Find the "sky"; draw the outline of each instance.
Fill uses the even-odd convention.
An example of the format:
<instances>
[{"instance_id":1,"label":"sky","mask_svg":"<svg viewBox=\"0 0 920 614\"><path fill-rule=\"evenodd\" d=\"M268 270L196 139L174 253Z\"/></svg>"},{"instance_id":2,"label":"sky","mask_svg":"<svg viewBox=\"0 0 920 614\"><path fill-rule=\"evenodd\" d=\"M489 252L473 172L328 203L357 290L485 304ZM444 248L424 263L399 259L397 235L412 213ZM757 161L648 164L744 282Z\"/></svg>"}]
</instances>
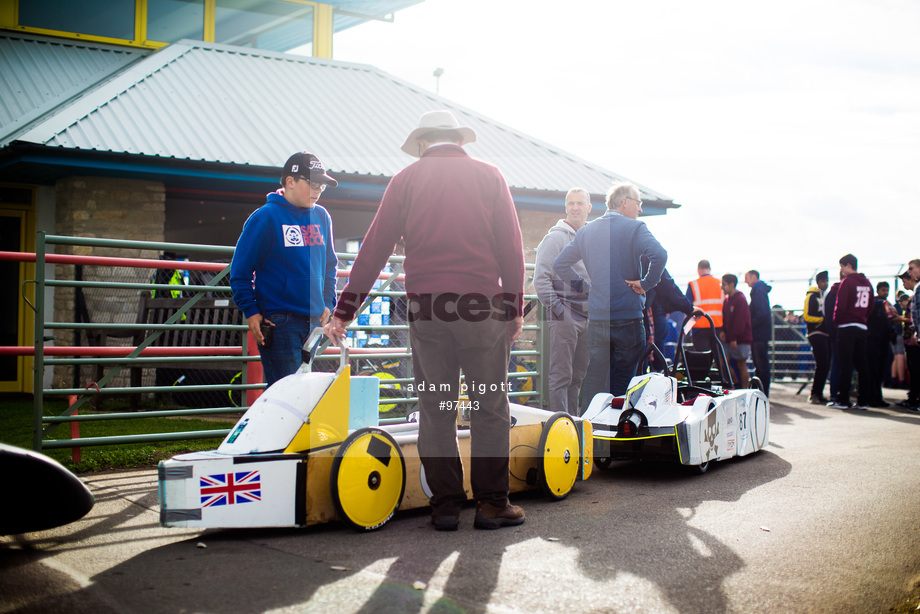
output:
<instances>
[{"instance_id":1,"label":"sky","mask_svg":"<svg viewBox=\"0 0 920 614\"><path fill-rule=\"evenodd\" d=\"M668 269L681 286L696 277L696 262L707 257L717 275L757 269L774 288L770 302L800 310L809 281L817 270L829 270L835 279L840 256L852 252L871 281L889 281L920 253L917 219L920 188L920 3L915 0L778 0L767 4L721 0L554 0L428 0L396 13L394 23L372 22L335 35L334 59L371 64L404 79L667 195L683 207L664 216L642 218L669 253ZM432 75L437 67L444 69L439 81ZM595 213L605 206L597 199Z\"/></svg>"}]
</instances>

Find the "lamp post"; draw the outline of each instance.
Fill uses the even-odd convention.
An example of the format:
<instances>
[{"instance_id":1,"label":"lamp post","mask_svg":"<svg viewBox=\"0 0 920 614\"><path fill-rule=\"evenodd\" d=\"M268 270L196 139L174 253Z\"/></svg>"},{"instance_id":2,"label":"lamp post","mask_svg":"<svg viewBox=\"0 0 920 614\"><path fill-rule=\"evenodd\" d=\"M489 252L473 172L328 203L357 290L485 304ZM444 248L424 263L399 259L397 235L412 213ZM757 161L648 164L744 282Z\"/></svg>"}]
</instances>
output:
<instances>
[{"instance_id":1,"label":"lamp post","mask_svg":"<svg viewBox=\"0 0 920 614\"><path fill-rule=\"evenodd\" d=\"M439 82L440 78L444 71L444 69L440 67L437 67L434 72L433 75L436 79L436 94L439 94Z\"/></svg>"}]
</instances>

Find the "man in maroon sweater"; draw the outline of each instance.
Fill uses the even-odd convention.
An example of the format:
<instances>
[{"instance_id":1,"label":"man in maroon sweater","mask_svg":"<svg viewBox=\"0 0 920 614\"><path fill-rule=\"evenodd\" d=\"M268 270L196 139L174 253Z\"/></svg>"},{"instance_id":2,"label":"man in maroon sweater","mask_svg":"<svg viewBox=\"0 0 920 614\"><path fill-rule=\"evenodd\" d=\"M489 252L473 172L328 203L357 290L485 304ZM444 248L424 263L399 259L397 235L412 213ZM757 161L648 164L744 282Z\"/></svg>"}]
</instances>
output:
<instances>
[{"instance_id":1,"label":"man in maroon sweater","mask_svg":"<svg viewBox=\"0 0 920 614\"><path fill-rule=\"evenodd\" d=\"M721 287L725 297L722 310L723 326L720 334L721 340L726 347L730 364L738 371L740 388L747 388L749 381L749 372L746 364L751 352L751 345L753 341L750 311L747 301L743 293L737 290L738 277L730 273L722 276Z\"/></svg>"},{"instance_id":2,"label":"man in maroon sweater","mask_svg":"<svg viewBox=\"0 0 920 614\"><path fill-rule=\"evenodd\" d=\"M874 305L874 295L872 283L862 274L857 271L857 258L850 253L840 259L841 274L843 278L838 289L834 309L834 323L837 333L836 348L838 356L839 374L837 398L829 406L839 409L848 409L852 407L849 400L852 368L858 373L858 385L856 409L866 409L869 392L869 381L867 357L867 318Z\"/></svg>"},{"instance_id":3,"label":"man in maroon sweater","mask_svg":"<svg viewBox=\"0 0 920 614\"><path fill-rule=\"evenodd\" d=\"M524 271L522 235L509 188L498 168L468 156L461 146L477 139L471 128L462 127L448 110L423 113L418 126L408 137L402 150L421 159L395 175L389 184L325 332L336 342L345 337L345 328L368 293L399 238L403 237L405 248L405 286L409 298L408 315L416 388L420 403L419 452L431 494L432 522L437 530L457 530L462 505L466 499L456 433L456 418L462 368L471 411L471 486L477 505L474 527L492 529L524 523L524 510L508 503L510 417L507 376L511 345L522 330Z\"/></svg>"}]
</instances>

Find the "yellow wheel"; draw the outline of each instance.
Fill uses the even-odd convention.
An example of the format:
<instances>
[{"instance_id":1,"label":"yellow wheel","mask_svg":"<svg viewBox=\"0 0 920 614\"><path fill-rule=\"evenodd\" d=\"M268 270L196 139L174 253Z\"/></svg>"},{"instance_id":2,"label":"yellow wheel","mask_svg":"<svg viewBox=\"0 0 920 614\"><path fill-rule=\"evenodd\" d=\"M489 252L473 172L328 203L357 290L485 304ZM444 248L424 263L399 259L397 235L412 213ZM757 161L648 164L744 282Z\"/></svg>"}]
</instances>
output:
<instances>
[{"instance_id":1,"label":"yellow wheel","mask_svg":"<svg viewBox=\"0 0 920 614\"><path fill-rule=\"evenodd\" d=\"M380 399L384 401L388 399L404 398L401 385L398 383L392 383L387 380L396 379L396 375L387 371L371 369L366 369L359 372L358 375L363 376L372 376L376 377L380 380L379 389ZM386 413L391 411L397 407L398 403L388 403L384 402L379 404L378 409L379 413Z\"/></svg>"},{"instance_id":2,"label":"yellow wheel","mask_svg":"<svg viewBox=\"0 0 920 614\"><path fill-rule=\"evenodd\" d=\"M391 383L386 380L397 379L394 374L384 371L380 371L372 374L380 379L380 393L381 399L398 398L402 398L400 383ZM381 403L379 406L379 412L384 413L388 412L396 408L398 404L394 403Z\"/></svg>"},{"instance_id":3,"label":"yellow wheel","mask_svg":"<svg viewBox=\"0 0 920 614\"><path fill-rule=\"evenodd\" d=\"M515 378L516 385L514 387L514 391L519 392L529 392L533 390L533 381L531 377L524 378ZM512 402L522 404L526 404L529 400L531 396L521 396L519 397L512 397ZM515 371L519 373L533 370L521 365L516 365Z\"/></svg>"},{"instance_id":4,"label":"yellow wheel","mask_svg":"<svg viewBox=\"0 0 920 614\"><path fill-rule=\"evenodd\" d=\"M333 461L330 477L330 489L333 503L340 517L357 529L370 531L383 526L394 514L400 505L405 489L405 463L399 446L390 434L378 428L363 428L352 433L340 446Z\"/></svg>"},{"instance_id":5,"label":"yellow wheel","mask_svg":"<svg viewBox=\"0 0 920 614\"><path fill-rule=\"evenodd\" d=\"M568 495L579 475L581 458L580 437L576 426L570 415L564 412L557 412L548 419L544 426L540 443L541 457L539 481L545 493L553 499L561 499Z\"/></svg>"},{"instance_id":6,"label":"yellow wheel","mask_svg":"<svg viewBox=\"0 0 920 614\"><path fill-rule=\"evenodd\" d=\"M228 394L230 406L235 407L240 407L242 402L243 391L237 390L228 390ZM241 383L242 372L237 372L231 379L229 383L233 385Z\"/></svg>"}]
</instances>

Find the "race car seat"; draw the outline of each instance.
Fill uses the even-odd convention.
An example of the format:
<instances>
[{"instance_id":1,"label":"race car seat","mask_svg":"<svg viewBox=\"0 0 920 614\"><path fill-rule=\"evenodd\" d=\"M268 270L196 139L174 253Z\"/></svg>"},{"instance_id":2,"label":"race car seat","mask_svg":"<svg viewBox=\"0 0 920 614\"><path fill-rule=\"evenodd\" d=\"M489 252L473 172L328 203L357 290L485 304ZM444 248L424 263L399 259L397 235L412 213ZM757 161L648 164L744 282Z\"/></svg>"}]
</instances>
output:
<instances>
[{"instance_id":1,"label":"race car seat","mask_svg":"<svg viewBox=\"0 0 920 614\"><path fill-rule=\"evenodd\" d=\"M709 377L712 369L713 354L711 350L699 351L685 350L682 355L686 362L686 369L691 380L698 385Z\"/></svg>"}]
</instances>

